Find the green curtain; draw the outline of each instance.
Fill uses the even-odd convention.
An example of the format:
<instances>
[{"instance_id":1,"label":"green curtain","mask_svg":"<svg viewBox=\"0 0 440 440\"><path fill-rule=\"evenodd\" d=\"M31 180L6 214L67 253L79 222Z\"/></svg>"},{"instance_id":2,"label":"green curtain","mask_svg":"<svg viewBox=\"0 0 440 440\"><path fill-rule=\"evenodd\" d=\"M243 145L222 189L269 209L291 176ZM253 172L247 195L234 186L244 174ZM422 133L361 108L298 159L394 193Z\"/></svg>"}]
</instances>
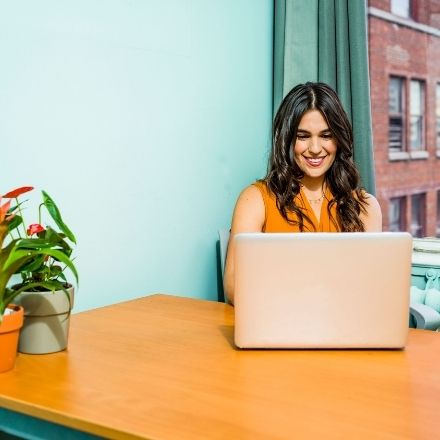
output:
<instances>
[{"instance_id":1,"label":"green curtain","mask_svg":"<svg viewBox=\"0 0 440 440\"><path fill-rule=\"evenodd\" d=\"M352 122L354 135L354 157L361 174L362 184L370 193L375 193L374 165L372 139L368 57L367 17L365 0L283 0L275 0L274 35L274 92L273 104L275 113L283 98L294 85L308 81L322 81L332 86L337 91Z\"/></svg>"}]
</instances>

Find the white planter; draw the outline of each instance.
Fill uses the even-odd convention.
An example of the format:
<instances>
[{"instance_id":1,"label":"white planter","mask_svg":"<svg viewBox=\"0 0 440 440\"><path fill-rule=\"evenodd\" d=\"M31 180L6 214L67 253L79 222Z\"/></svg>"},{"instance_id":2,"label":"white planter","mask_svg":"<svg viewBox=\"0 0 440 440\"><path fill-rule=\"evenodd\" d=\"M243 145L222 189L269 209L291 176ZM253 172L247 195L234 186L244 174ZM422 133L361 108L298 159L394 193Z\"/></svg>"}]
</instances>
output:
<instances>
[{"instance_id":1,"label":"white planter","mask_svg":"<svg viewBox=\"0 0 440 440\"><path fill-rule=\"evenodd\" d=\"M14 302L24 307L24 324L21 331L19 341L18 351L23 353L36 354L43 354L57 352L67 348L70 319L71 310L73 306L74 291L73 286L67 289L70 298L70 302L65 292L61 290L53 292L24 292L17 296Z\"/></svg>"}]
</instances>

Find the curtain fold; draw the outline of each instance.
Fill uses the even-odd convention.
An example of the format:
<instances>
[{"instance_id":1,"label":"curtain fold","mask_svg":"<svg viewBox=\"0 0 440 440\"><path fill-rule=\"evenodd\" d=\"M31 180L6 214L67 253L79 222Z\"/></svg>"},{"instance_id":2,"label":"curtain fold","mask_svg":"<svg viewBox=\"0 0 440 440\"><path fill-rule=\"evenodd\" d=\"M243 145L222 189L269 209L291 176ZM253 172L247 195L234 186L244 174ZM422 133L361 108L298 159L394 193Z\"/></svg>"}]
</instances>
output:
<instances>
[{"instance_id":1,"label":"curtain fold","mask_svg":"<svg viewBox=\"0 0 440 440\"><path fill-rule=\"evenodd\" d=\"M375 194L375 186L371 118L368 55L367 17L365 0L310 0L306 3L302 0L275 0L274 35L274 94L273 104L275 113L282 99L294 85L308 81L322 81L333 87L337 92L352 122L354 135L354 158L360 172L363 186L371 193Z\"/></svg>"}]
</instances>

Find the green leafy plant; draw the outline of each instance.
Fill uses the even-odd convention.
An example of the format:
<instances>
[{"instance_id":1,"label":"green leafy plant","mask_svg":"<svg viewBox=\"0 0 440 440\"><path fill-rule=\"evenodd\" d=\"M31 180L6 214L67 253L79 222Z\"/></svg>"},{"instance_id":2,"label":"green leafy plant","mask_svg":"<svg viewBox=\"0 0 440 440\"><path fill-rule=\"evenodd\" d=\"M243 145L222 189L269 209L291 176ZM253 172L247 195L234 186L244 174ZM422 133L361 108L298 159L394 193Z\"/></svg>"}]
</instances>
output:
<instances>
[{"instance_id":1,"label":"green leafy plant","mask_svg":"<svg viewBox=\"0 0 440 440\"><path fill-rule=\"evenodd\" d=\"M0 320L6 307L20 293L26 291L34 292L63 290L67 293L66 289L70 286L65 275L65 268L69 269L78 283L78 274L72 259L72 245L76 244L75 236L64 222L57 206L53 200L46 192L42 190L42 201L38 209L38 222L26 226L23 215L23 202L18 201L20 196L32 190L34 187L21 187L7 193L0 198ZM57 229L49 225L42 226L42 217L44 210L55 223ZM14 274L21 274L21 282L12 286L7 285ZM1 206L1 198L8 200Z\"/></svg>"},{"instance_id":2,"label":"green leafy plant","mask_svg":"<svg viewBox=\"0 0 440 440\"><path fill-rule=\"evenodd\" d=\"M4 239L8 232L8 226L4 220L0 225L0 324L2 321L3 315L6 308L20 292L19 292L7 287L7 285L11 278L20 267L22 265L31 261L33 257L28 255L24 256L20 255L16 246L17 240L11 241L7 246L3 247Z\"/></svg>"}]
</instances>

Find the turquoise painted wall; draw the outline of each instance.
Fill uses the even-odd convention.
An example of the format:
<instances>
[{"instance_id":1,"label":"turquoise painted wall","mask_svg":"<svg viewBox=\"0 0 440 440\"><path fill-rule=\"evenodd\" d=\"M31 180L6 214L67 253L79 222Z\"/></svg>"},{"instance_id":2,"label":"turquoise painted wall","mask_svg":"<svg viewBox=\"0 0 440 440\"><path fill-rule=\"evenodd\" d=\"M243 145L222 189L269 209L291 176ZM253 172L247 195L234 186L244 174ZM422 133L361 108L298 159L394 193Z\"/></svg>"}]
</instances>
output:
<instances>
[{"instance_id":1,"label":"turquoise painted wall","mask_svg":"<svg viewBox=\"0 0 440 440\"><path fill-rule=\"evenodd\" d=\"M78 311L159 292L217 300L218 288L216 250L217 230L229 225L234 202L241 189L264 173L269 143L271 122L273 1L267 0L169 0L161 2L128 0L38 0L0 1L0 109L1 193L18 186L31 185L47 191L60 207L66 222L78 237L77 264L80 274L80 284L75 307ZM25 214L29 222L37 221L32 208ZM38 203L34 194L28 205Z\"/></svg>"}]
</instances>

